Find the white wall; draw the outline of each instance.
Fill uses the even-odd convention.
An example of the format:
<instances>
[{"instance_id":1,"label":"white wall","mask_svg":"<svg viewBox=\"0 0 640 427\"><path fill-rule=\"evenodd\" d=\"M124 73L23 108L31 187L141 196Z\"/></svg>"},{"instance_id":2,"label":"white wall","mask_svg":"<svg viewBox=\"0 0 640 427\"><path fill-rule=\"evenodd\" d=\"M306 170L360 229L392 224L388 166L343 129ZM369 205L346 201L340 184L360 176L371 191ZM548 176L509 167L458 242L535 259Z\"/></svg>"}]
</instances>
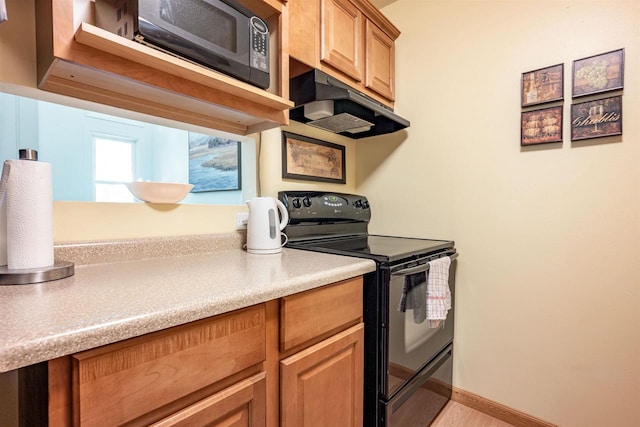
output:
<instances>
[{"instance_id":1,"label":"white wall","mask_svg":"<svg viewBox=\"0 0 640 427\"><path fill-rule=\"evenodd\" d=\"M412 120L404 141L401 135L357 147L357 190L371 198L374 215L371 226L373 232L455 240L459 253L454 385L558 425L579 427L640 426L640 121L640 1L552 1L524 0L518 1L400 0L382 10L403 31L397 43L397 112ZM571 66L573 60L625 47L624 119L623 136L570 143ZM520 148L520 77L523 72L560 63L565 63L564 143L524 149Z\"/></svg>"}]
</instances>

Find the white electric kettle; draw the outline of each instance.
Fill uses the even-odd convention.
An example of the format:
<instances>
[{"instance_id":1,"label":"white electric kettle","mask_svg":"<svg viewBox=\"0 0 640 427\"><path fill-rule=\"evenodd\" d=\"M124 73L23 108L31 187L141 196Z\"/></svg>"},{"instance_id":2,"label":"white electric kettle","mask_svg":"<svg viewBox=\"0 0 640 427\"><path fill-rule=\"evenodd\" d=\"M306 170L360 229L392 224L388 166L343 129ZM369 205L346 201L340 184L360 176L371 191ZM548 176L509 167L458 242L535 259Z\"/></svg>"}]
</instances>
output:
<instances>
[{"instance_id":1,"label":"white electric kettle","mask_svg":"<svg viewBox=\"0 0 640 427\"><path fill-rule=\"evenodd\" d=\"M287 225L289 218L288 212L282 202L272 197L257 197L246 201L249 208L249 215L247 225L247 250L249 253L262 254L272 254L281 252L281 246L286 243L286 236L281 232ZM281 236L285 237L284 243L282 241ZM279 210L281 218L279 220L278 212Z\"/></svg>"}]
</instances>

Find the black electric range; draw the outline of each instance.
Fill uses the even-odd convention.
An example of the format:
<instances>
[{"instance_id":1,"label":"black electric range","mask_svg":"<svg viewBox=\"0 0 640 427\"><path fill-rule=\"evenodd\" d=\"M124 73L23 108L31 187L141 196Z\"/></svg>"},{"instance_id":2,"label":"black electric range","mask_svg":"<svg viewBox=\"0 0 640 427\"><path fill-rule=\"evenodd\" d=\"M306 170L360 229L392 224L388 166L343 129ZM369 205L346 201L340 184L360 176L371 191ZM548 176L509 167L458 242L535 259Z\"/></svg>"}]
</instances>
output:
<instances>
[{"instance_id":1,"label":"black electric range","mask_svg":"<svg viewBox=\"0 0 640 427\"><path fill-rule=\"evenodd\" d=\"M363 291L363 317L365 325L365 361L363 416L364 426L411 427L424 427L431 422L450 398L451 394L455 287L455 273L457 252L452 241L377 235L368 234L368 224L371 217L371 207L366 197L360 195L311 191L285 191L278 194L287 209L290 219L285 231L288 237L287 247L304 250L371 259L376 262L376 271L365 275ZM452 304L446 318L437 328L420 317L418 308L403 310L398 309L406 293L406 281L424 281L433 260L444 257L450 257L449 284Z\"/></svg>"}]
</instances>

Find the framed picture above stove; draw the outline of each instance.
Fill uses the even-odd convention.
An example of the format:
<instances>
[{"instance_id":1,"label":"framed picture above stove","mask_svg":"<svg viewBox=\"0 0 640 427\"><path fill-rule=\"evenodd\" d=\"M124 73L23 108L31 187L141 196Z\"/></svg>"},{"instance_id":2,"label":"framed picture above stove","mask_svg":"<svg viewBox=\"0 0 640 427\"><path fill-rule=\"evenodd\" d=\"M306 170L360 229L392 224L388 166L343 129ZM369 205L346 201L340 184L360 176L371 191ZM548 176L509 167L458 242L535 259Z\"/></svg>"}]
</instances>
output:
<instances>
[{"instance_id":1,"label":"framed picture above stove","mask_svg":"<svg viewBox=\"0 0 640 427\"><path fill-rule=\"evenodd\" d=\"M283 131L282 136L282 178L346 184L346 176L345 147L337 144Z\"/></svg>"}]
</instances>

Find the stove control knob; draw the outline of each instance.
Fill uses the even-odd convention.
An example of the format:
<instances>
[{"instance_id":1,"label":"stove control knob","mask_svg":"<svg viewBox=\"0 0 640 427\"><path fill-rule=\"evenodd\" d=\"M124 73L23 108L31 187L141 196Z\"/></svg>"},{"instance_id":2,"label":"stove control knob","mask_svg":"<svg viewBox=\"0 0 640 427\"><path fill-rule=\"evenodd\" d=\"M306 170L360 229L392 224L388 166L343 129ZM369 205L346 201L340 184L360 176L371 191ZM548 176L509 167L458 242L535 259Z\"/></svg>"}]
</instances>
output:
<instances>
[{"instance_id":1,"label":"stove control knob","mask_svg":"<svg viewBox=\"0 0 640 427\"><path fill-rule=\"evenodd\" d=\"M311 205L311 199L307 196L306 195L303 199L303 205L306 207L310 207Z\"/></svg>"},{"instance_id":2,"label":"stove control knob","mask_svg":"<svg viewBox=\"0 0 640 427\"><path fill-rule=\"evenodd\" d=\"M297 199L293 199L292 203L294 208L299 209L301 206L300 200L296 198Z\"/></svg>"},{"instance_id":3,"label":"stove control knob","mask_svg":"<svg viewBox=\"0 0 640 427\"><path fill-rule=\"evenodd\" d=\"M359 209L363 207L363 202L361 200L357 200L356 202L355 200L354 207Z\"/></svg>"},{"instance_id":4,"label":"stove control knob","mask_svg":"<svg viewBox=\"0 0 640 427\"><path fill-rule=\"evenodd\" d=\"M369 209L369 205L368 201L364 201L362 204L363 209Z\"/></svg>"}]
</instances>

